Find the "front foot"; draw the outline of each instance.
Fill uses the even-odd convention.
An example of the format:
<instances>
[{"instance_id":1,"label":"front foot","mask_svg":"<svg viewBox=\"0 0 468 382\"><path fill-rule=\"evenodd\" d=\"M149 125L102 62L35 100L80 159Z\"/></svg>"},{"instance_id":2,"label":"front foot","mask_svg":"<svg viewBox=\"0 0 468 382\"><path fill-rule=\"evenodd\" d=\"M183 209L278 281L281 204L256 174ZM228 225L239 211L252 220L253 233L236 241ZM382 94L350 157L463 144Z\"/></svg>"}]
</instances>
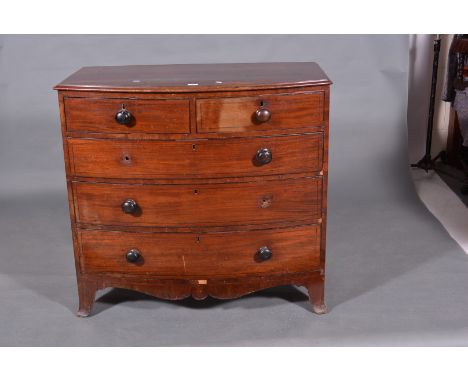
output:
<instances>
[{"instance_id":1,"label":"front foot","mask_svg":"<svg viewBox=\"0 0 468 382\"><path fill-rule=\"evenodd\" d=\"M324 314L328 312L328 309L326 305L325 304L321 304L319 305L312 305L312 309L314 313L319 314L319 315Z\"/></svg>"},{"instance_id":2,"label":"front foot","mask_svg":"<svg viewBox=\"0 0 468 382\"><path fill-rule=\"evenodd\" d=\"M96 293L97 288L94 282L85 278L81 277L82 278L78 278L78 284L79 304L79 308L76 314L79 317L87 317L90 315L92 308L94 304Z\"/></svg>"},{"instance_id":3,"label":"front foot","mask_svg":"<svg viewBox=\"0 0 468 382\"><path fill-rule=\"evenodd\" d=\"M327 313L327 307L324 300L324 283L325 281L323 273L317 273L311 278L307 286L308 291L309 295L309 300L312 307L313 312L317 314L323 314Z\"/></svg>"},{"instance_id":4,"label":"front foot","mask_svg":"<svg viewBox=\"0 0 468 382\"><path fill-rule=\"evenodd\" d=\"M80 309L76 312L76 316L79 317L88 317L90 315L91 311L89 308L89 310L87 309Z\"/></svg>"}]
</instances>

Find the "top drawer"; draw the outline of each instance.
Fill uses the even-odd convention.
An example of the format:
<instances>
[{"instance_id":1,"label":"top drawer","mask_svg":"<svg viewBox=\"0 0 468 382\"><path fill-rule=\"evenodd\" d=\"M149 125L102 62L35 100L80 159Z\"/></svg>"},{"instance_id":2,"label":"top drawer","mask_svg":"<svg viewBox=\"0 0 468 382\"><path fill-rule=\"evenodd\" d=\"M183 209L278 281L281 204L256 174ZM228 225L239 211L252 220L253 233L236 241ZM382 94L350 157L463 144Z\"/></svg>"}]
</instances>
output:
<instances>
[{"instance_id":1,"label":"top drawer","mask_svg":"<svg viewBox=\"0 0 468 382\"><path fill-rule=\"evenodd\" d=\"M316 126L321 126L324 118L324 91L291 94L271 95L261 95L249 97L239 97L204 99L197 99L197 131L205 133L226 133L282 129L289 129Z\"/></svg>"},{"instance_id":2,"label":"top drawer","mask_svg":"<svg viewBox=\"0 0 468 382\"><path fill-rule=\"evenodd\" d=\"M80 131L114 133L190 133L190 111L188 99L116 99L94 98L64 98L66 126L67 131Z\"/></svg>"}]
</instances>

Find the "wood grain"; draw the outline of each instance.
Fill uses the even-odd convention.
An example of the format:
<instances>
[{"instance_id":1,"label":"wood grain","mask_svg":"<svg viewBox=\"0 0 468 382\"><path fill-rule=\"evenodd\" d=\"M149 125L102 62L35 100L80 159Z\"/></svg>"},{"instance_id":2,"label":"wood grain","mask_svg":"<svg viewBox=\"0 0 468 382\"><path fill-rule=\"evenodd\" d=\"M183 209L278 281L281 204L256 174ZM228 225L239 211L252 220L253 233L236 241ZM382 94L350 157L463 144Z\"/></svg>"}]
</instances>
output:
<instances>
[{"instance_id":1,"label":"wood grain","mask_svg":"<svg viewBox=\"0 0 468 382\"><path fill-rule=\"evenodd\" d=\"M307 93L300 93L277 95L258 95L254 97L237 97L210 99L197 99L197 131L208 133L218 132L223 133L289 129L317 126L321 125L323 121L323 92L309 92ZM271 112L271 119L266 122L258 122L255 117L255 113L262 105Z\"/></svg>"},{"instance_id":2,"label":"wood grain","mask_svg":"<svg viewBox=\"0 0 468 382\"><path fill-rule=\"evenodd\" d=\"M120 91L144 93L149 92L171 93L227 91L280 88L292 88L316 85L329 85L331 82L321 68L315 62L285 62L281 63L245 63L221 64L152 65L113 66L101 67L84 67L54 87L55 90L71 90L113 92Z\"/></svg>"},{"instance_id":3,"label":"wood grain","mask_svg":"<svg viewBox=\"0 0 468 382\"><path fill-rule=\"evenodd\" d=\"M321 217L321 196L322 178L307 178L258 182L209 185L203 184L181 185L133 185L74 182L73 184L78 214L77 223L119 226L193 227L222 225L226 226L252 224L310 221ZM136 213L124 213L120 207L127 198L134 200L138 205Z\"/></svg>"},{"instance_id":4,"label":"wood grain","mask_svg":"<svg viewBox=\"0 0 468 382\"><path fill-rule=\"evenodd\" d=\"M306 173L320 170L322 166L323 143L322 134L316 134L280 137L243 138L228 140L197 140L149 142L143 141L76 139L69 139L69 144L73 157L74 168L73 176L131 179L138 178L197 178L251 176L293 173ZM273 158L271 163L261 166L255 165L254 158L257 151L264 147L272 150Z\"/></svg>"},{"instance_id":5,"label":"wood grain","mask_svg":"<svg viewBox=\"0 0 468 382\"><path fill-rule=\"evenodd\" d=\"M320 226L316 225L288 229L228 232L203 234L163 234L132 233L80 230L81 266L83 271L92 273L153 274L178 277L195 277L203 279L209 277L252 275L295 272L320 266ZM267 245L273 253L272 259L261 262L256 259L257 249ZM134 248L138 249L143 257L136 263L127 262L125 256L128 251Z\"/></svg>"},{"instance_id":6,"label":"wood grain","mask_svg":"<svg viewBox=\"0 0 468 382\"><path fill-rule=\"evenodd\" d=\"M122 98L118 99L92 98L74 98L65 98L66 122L67 131L76 131L132 134L137 133L190 133L190 117L189 100L185 99L159 99L155 100L145 99L134 99ZM122 107L123 105L133 116L132 122L128 125L121 125L115 121L115 115Z\"/></svg>"},{"instance_id":7,"label":"wood grain","mask_svg":"<svg viewBox=\"0 0 468 382\"><path fill-rule=\"evenodd\" d=\"M78 311L81 318L90 315L91 307L86 308L85 302L91 301L97 290L107 288L125 288L141 292L158 298L170 300L179 300L191 296L199 300L203 299L209 296L219 299L233 299L264 289L280 285L287 285L308 286L315 291L311 285L317 286L323 292L323 278L319 270L311 270L304 272L275 274L256 276L247 276L232 278L210 278L201 283L196 279L179 279L138 275L124 275L126 276L107 274L87 274L78 276L79 284L86 284L87 290L83 292L83 310ZM80 297L80 305L82 300Z\"/></svg>"}]
</instances>

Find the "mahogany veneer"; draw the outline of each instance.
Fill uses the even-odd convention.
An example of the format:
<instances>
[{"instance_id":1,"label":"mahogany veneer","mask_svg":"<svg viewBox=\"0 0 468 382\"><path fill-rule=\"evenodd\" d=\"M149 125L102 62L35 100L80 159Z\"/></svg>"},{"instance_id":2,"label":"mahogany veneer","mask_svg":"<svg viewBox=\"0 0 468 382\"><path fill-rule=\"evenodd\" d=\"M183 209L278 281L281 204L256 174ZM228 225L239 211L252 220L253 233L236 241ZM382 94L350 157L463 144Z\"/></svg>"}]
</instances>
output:
<instances>
[{"instance_id":1,"label":"mahogany veneer","mask_svg":"<svg viewBox=\"0 0 468 382\"><path fill-rule=\"evenodd\" d=\"M297 228L241 231L199 234L187 233L138 233L104 232L84 230L80 231L81 253L81 267L86 273L106 272L126 274L155 274L161 276L169 276L207 278L220 278L247 275L268 275L272 273L297 272L320 266L320 225L311 225ZM137 247L143 255L135 263L129 263L124 256L115 256L127 251L129 247ZM266 244L274 254L268 261L262 261L254 255L256 250Z\"/></svg>"},{"instance_id":2,"label":"mahogany veneer","mask_svg":"<svg viewBox=\"0 0 468 382\"><path fill-rule=\"evenodd\" d=\"M183 99L154 100L124 99L81 98L76 97L65 99L65 106L67 130L72 131L95 132L124 133L131 127L131 132L158 133L190 133L190 114L189 99ZM138 119L133 118L128 124L124 125L116 123L115 118L115 110L119 110L123 104L136 115L138 115Z\"/></svg>"},{"instance_id":3,"label":"mahogany veneer","mask_svg":"<svg viewBox=\"0 0 468 382\"><path fill-rule=\"evenodd\" d=\"M324 292L328 160L329 80L316 63L259 63L255 64L224 64L100 67L84 67L55 87L58 91L79 297L79 316L89 316L98 289L109 287L128 288L166 299L197 298L233 298L276 285L296 284L307 287L311 304L316 313L325 313Z\"/></svg>"},{"instance_id":4,"label":"mahogany veneer","mask_svg":"<svg viewBox=\"0 0 468 382\"><path fill-rule=\"evenodd\" d=\"M119 226L125 225L153 227L183 227L239 225L269 223L279 223L290 220L294 222L306 221L310 223L321 217L322 177L305 178L248 182L249 183L170 185L134 185L80 182L73 182L73 189L77 223ZM121 203L128 199L135 201L137 210L133 213L122 213Z\"/></svg>"},{"instance_id":5,"label":"mahogany veneer","mask_svg":"<svg viewBox=\"0 0 468 382\"><path fill-rule=\"evenodd\" d=\"M322 169L323 138L322 134L314 134L292 136L243 138L227 140L226 139L163 141L158 142L137 140L68 139L70 157L72 161L71 174L75 176L120 178L124 179L173 178L205 178L241 176L245 177L289 173L313 173ZM252 163L257 151L264 146L274 152L274 160L267 165Z\"/></svg>"}]
</instances>

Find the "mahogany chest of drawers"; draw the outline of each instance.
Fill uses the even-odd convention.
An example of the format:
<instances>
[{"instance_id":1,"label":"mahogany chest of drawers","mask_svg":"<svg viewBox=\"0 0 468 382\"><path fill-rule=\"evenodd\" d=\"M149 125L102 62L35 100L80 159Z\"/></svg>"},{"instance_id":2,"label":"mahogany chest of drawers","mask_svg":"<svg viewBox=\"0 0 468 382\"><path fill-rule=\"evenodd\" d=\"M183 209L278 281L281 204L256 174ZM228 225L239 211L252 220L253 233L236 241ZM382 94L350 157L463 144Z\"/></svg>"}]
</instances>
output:
<instances>
[{"instance_id":1,"label":"mahogany chest of drawers","mask_svg":"<svg viewBox=\"0 0 468 382\"><path fill-rule=\"evenodd\" d=\"M316 63L257 63L107 67L84 67L55 87L58 92L79 298L78 316L89 316L98 289L109 287L128 288L164 299L203 298L235 298L261 289L280 285L293 284L307 287L313 311L324 314L324 282L326 230L329 91L331 82Z\"/></svg>"}]
</instances>

